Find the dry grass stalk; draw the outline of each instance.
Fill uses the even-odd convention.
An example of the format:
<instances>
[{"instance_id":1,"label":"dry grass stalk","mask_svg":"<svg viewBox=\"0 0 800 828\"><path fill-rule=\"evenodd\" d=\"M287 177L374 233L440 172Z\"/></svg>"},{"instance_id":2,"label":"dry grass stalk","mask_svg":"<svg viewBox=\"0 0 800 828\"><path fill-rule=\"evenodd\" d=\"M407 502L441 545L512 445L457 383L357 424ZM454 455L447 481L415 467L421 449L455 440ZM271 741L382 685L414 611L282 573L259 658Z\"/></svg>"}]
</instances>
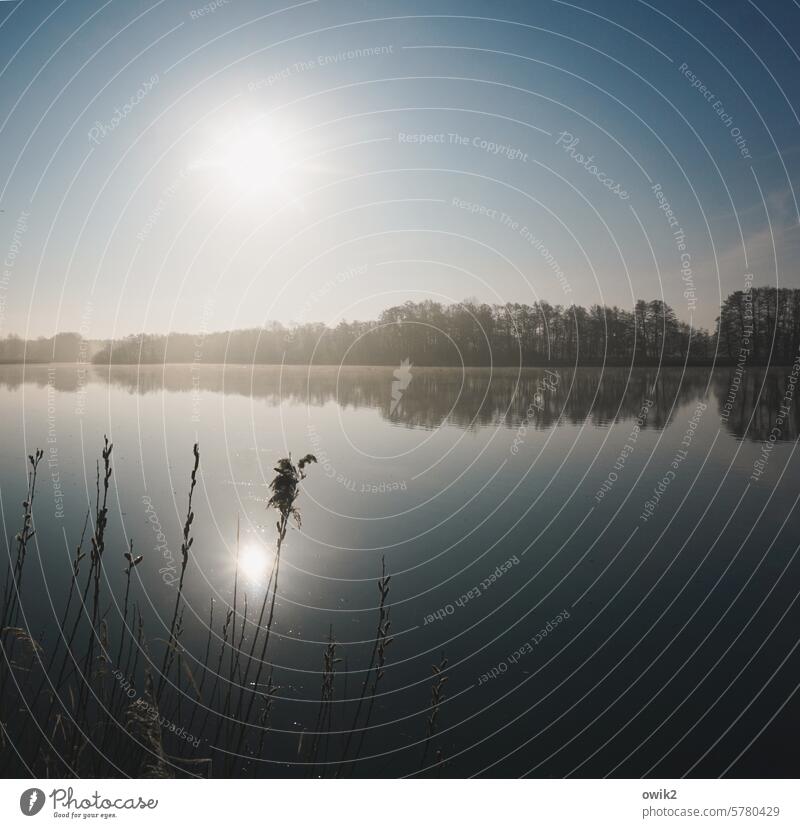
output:
<instances>
[{"instance_id":1,"label":"dry grass stalk","mask_svg":"<svg viewBox=\"0 0 800 828\"><path fill-rule=\"evenodd\" d=\"M444 688L448 678L444 673L448 664L443 652L439 664L431 665L434 676L434 681L431 687L431 698L428 717L426 721L426 738L420 768L424 768L430 743L436 733L440 707L444 697Z\"/></svg>"},{"instance_id":2,"label":"dry grass stalk","mask_svg":"<svg viewBox=\"0 0 800 828\"><path fill-rule=\"evenodd\" d=\"M391 641L388 637L389 627L389 609L387 605L391 576L386 576L385 558L382 558L382 575L378 582L378 588L380 596L377 629L369 664L363 681L352 724L347 733L342 753L341 762L336 775L340 776L345 769L349 750L353 736L357 729L363 703L370 685L370 680L380 650L385 657L386 648ZM371 696L373 700L377 683L383 676L383 662L376 669L375 676L372 682L373 691ZM363 742L363 730L358 748L352 761L355 762ZM366 720L364 726L364 732L368 724ZM371 712L372 704L367 712Z\"/></svg>"},{"instance_id":3,"label":"dry grass stalk","mask_svg":"<svg viewBox=\"0 0 800 828\"><path fill-rule=\"evenodd\" d=\"M173 662L175 649L171 645L175 641L176 625L182 598L184 580L189 558L189 552L193 544L194 539L191 535L191 527L194 520L194 513L192 509L192 500L197 481L197 475L200 459L199 446L196 442L193 447L194 465L191 473L186 520L184 524L181 548L181 567L174 609L170 627L169 637L160 673L158 686L155 696L159 702L170 669Z\"/></svg>"},{"instance_id":4,"label":"dry grass stalk","mask_svg":"<svg viewBox=\"0 0 800 828\"><path fill-rule=\"evenodd\" d=\"M298 528L302 525L301 513L295 505L300 493L300 483L306 476L305 468L309 465L317 462L315 455L307 454L294 465L290 456L279 460L274 470L276 474L270 484L271 495L266 506L278 510L279 518L276 522L277 536L275 560L270 581L272 585L272 595L269 613L264 633L264 639L253 685L258 688L265 662L267 649L274 619L282 547L290 522L294 521ZM240 753L257 694L254 689L250 694L246 712L243 718L239 718L239 736L234 754ZM268 583L251 651L251 659L260 630L261 619L270 592ZM248 662L244 685L250 690L246 682L250 667Z\"/></svg>"}]
</instances>

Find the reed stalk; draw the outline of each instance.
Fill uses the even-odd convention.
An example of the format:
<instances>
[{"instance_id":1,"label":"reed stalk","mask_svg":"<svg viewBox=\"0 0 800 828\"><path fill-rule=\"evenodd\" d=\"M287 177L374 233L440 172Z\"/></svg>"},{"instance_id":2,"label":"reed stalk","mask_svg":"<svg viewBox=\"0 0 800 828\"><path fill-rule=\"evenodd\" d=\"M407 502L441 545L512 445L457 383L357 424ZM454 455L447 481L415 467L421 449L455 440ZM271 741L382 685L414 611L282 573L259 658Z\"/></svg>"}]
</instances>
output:
<instances>
[{"instance_id":1,"label":"reed stalk","mask_svg":"<svg viewBox=\"0 0 800 828\"><path fill-rule=\"evenodd\" d=\"M267 508L274 508L280 514L276 525L277 533L276 552L274 566L274 580L270 608L264 635L264 640L253 686L258 687L265 662L275 611L282 546L291 520L299 527L302 525L301 513L295 505L300 493L300 483L306 476L305 467L317 462L315 455L307 454L295 466L290 457L280 459L274 469L275 475L270 484L271 495L267 503ZM254 690L250 695L245 716L239 722L239 735L234 753L239 755L257 694ZM269 591L269 585L263 601L266 602Z\"/></svg>"},{"instance_id":2,"label":"reed stalk","mask_svg":"<svg viewBox=\"0 0 800 828\"><path fill-rule=\"evenodd\" d=\"M392 576L386 576L385 565L385 559L382 558L382 575L378 582L378 587L380 595L377 628L369 662L362 685L351 727L348 730L339 768L336 775L340 776L345 768L352 738L356 731L361 711L370 683L370 679L377 660L381 643L388 635L388 629L386 625L389 620L388 609L386 605L389 593L389 583ZM378 680L377 672L380 672L382 678L382 667L376 672L376 681ZM353 760L357 758L357 753Z\"/></svg>"},{"instance_id":3,"label":"reed stalk","mask_svg":"<svg viewBox=\"0 0 800 828\"><path fill-rule=\"evenodd\" d=\"M423 752L420 764L420 769L424 769L430 743L436 733L440 707L444 697L444 687L449 678L444 673L448 665L448 661L442 652L439 664L432 665L434 680L431 687L431 697L428 716L426 722L426 738L424 743ZM440 758L436 761L441 762Z\"/></svg>"},{"instance_id":4,"label":"reed stalk","mask_svg":"<svg viewBox=\"0 0 800 828\"><path fill-rule=\"evenodd\" d=\"M170 626L169 636L160 673L158 685L155 695L156 703L160 701L165 682L174 657L175 631L179 611L181 604L184 579L189 559L189 555L194 539L191 535L191 528L194 518L194 513L192 509L192 500L197 481L197 475L200 459L199 446L196 442L193 447L194 465L191 473L186 520L183 529L183 537L181 547L181 569L173 614Z\"/></svg>"}]
</instances>

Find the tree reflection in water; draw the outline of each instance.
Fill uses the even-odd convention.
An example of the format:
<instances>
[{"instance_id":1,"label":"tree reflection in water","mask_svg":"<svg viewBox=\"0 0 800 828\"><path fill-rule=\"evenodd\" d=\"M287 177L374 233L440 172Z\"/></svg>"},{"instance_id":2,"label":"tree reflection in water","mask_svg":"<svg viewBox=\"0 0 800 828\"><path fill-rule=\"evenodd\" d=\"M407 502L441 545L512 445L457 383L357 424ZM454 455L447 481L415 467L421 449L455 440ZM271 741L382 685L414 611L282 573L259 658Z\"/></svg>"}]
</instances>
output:
<instances>
[{"instance_id":1,"label":"tree reflection in water","mask_svg":"<svg viewBox=\"0 0 800 828\"><path fill-rule=\"evenodd\" d=\"M335 401L343 408L373 408L397 426L432 429L444 424L467 429L499 424L515 429L526 417L531 427L547 429L559 423L604 425L636 419L646 398L653 402L645 428L664 429L682 407L708 395L725 430L737 438L758 441L767 439L783 404L791 368L749 369L738 375L735 368L681 368L665 367L554 369L559 381L550 382L544 368L498 369L411 368L412 376L398 404L392 407L392 367L343 367L175 365L161 366L33 366L13 365L0 368L0 388L15 389L25 382L45 388L51 381L57 391L76 392L86 383L107 383L130 393L193 392L246 396L275 406L281 402L318 406ZM800 433L800 401L793 400L779 439L793 441Z\"/></svg>"}]
</instances>

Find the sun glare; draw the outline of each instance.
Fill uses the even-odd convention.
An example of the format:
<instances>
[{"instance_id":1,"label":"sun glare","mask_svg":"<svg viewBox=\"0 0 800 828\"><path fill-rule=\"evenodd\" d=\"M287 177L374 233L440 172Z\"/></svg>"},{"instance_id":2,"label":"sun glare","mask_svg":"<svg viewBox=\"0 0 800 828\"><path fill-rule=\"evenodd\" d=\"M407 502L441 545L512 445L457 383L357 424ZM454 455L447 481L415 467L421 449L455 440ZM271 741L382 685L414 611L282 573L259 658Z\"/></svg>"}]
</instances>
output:
<instances>
[{"instance_id":1,"label":"sun glare","mask_svg":"<svg viewBox=\"0 0 800 828\"><path fill-rule=\"evenodd\" d=\"M251 122L235 125L219 133L206 149L192 163L192 169L212 171L218 174L223 184L231 188L238 194L254 194L277 193L288 198L294 197L298 190L302 170L287 141L283 140L278 131L261 121Z\"/></svg>"},{"instance_id":2,"label":"sun glare","mask_svg":"<svg viewBox=\"0 0 800 828\"><path fill-rule=\"evenodd\" d=\"M256 543L249 543L241 549L239 556L239 567L242 574L250 580L260 582L266 579L273 559L273 556L267 548Z\"/></svg>"}]
</instances>

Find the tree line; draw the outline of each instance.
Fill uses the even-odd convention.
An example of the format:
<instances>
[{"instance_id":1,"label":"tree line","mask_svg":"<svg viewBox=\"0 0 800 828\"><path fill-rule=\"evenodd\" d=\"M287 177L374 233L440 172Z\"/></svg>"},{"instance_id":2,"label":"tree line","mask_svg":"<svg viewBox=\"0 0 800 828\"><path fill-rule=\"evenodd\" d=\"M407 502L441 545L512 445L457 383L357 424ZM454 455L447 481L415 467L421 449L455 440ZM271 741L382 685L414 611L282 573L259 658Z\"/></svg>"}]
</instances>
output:
<instances>
[{"instance_id":1,"label":"tree line","mask_svg":"<svg viewBox=\"0 0 800 828\"><path fill-rule=\"evenodd\" d=\"M406 359L419 366L473 366L637 364L710 364L714 359L721 364L789 364L800 349L800 290L760 287L732 293L723 301L714 334L678 319L672 307L660 300L637 301L632 309L594 305L590 307L512 303L489 305L469 300L446 306L432 301L410 302L385 309L377 320L342 322L332 327L316 322L289 327L275 322L260 328L199 334L141 334L106 342L85 343L77 333L26 341L12 335L0 341L0 362L87 361L87 355L97 364L190 363L394 365Z\"/></svg>"}]
</instances>

